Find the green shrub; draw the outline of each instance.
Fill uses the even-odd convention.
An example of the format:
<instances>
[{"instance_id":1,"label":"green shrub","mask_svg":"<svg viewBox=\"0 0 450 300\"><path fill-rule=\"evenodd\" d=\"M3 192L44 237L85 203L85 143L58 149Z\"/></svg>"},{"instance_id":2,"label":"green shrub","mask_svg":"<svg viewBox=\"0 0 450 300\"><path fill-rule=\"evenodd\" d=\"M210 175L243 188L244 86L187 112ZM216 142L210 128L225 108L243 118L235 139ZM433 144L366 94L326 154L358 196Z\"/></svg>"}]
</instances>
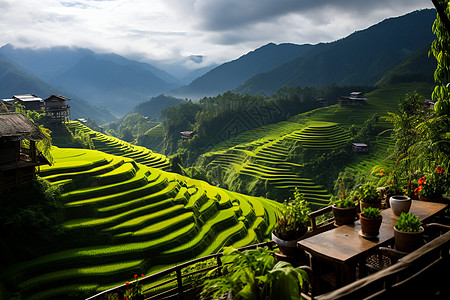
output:
<instances>
[{"instance_id":1,"label":"green shrub","mask_svg":"<svg viewBox=\"0 0 450 300\"><path fill-rule=\"evenodd\" d=\"M406 213L402 212L398 219L396 224L396 228L400 231L407 232L418 232L420 231L420 227L422 224L417 216L411 213Z\"/></svg>"},{"instance_id":2,"label":"green shrub","mask_svg":"<svg viewBox=\"0 0 450 300\"><path fill-rule=\"evenodd\" d=\"M362 213L363 216L367 218L376 219L380 217L381 216L380 212L380 208L368 207L367 208L363 208Z\"/></svg>"}]
</instances>

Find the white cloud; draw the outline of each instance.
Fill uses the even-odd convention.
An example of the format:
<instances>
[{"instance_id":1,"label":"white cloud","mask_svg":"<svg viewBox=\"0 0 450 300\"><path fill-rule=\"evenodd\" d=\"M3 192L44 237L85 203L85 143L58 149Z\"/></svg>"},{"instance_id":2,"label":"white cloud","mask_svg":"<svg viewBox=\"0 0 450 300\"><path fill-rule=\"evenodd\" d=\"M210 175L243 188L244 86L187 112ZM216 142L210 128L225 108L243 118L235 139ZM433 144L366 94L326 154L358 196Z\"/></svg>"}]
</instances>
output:
<instances>
[{"instance_id":1,"label":"white cloud","mask_svg":"<svg viewBox=\"0 0 450 300\"><path fill-rule=\"evenodd\" d=\"M236 58L269 42L315 43L335 40L387 18L404 14L420 8L432 7L431 1L417 0L287 0L110 0L103 1L86 0L0 0L0 44L10 43L19 47L47 47L61 45L84 47L103 52L112 52L149 61L159 61L167 63L184 63L189 67L199 67L212 63L219 63ZM203 62L193 64L189 58L193 55L203 55Z\"/></svg>"}]
</instances>

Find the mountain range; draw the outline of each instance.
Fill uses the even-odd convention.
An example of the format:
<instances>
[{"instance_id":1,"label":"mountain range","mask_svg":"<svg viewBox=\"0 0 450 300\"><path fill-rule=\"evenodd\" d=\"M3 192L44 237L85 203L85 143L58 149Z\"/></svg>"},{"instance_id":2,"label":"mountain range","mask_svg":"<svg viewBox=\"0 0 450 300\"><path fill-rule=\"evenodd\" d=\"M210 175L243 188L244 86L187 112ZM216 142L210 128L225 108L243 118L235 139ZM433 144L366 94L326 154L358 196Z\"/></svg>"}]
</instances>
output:
<instances>
[{"instance_id":1,"label":"mountain range","mask_svg":"<svg viewBox=\"0 0 450 300\"><path fill-rule=\"evenodd\" d=\"M378 82L388 70L394 67L415 52L430 44L434 38L431 28L437 12L431 8L410 13L403 16L387 19L364 30L358 31L344 38L333 42L307 45L283 44L279 45L269 44L228 63L223 64L195 80L190 84L172 91L173 95L185 97L212 96L229 90L242 94L261 94L270 96L279 88L283 86L301 87L310 86L320 87L333 84L342 85L372 85Z\"/></svg>"},{"instance_id":2,"label":"mountain range","mask_svg":"<svg viewBox=\"0 0 450 300\"><path fill-rule=\"evenodd\" d=\"M11 98L13 95L31 93L36 95L44 99L48 97L52 94L61 94L71 99L70 103L71 107L71 118L90 118L100 123L105 123L117 119L106 109L97 107L86 101L74 94L60 89L56 89L44 81L18 67L9 59L0 53L0 98Z\"/></svg>"},{"instance_id":3,"label":"mountain range","mask_svg":"<svg viewBox=\"0 0 450 300\"><path fill-rule=\"evenodd\" d=\"M191 75L199 76L189 84L183 86L186 82L148 63L140 62L114 54L96 53L90 49L59 47L42 49L16 48L12 45L8 44L0 48L0 77L0 98L10 98L13 94L32 93L45 98L48 94L60 93L73 99L71 103L73 116L91 117L101 123L115 119L107 110L118 116L128 113L138 104L163 93L167 95L194 100L223 93L229 90L239 93L271 95L282 86L312 86L319 87L332 84L341 85L375 85L397 80L409 80L423 77L424 71L435 67L433 59L426 58L426 49L434 38L431 27L436 15L435 9L429 9L413 12L403 16L387 19L366 29L354 33L337 41L313 45L307 44L302 45L285 43L277 45L270 43L212 69L208 68L194 71ZM391 72L390 77L386 77L386 72ZM420 68L414 66L422 64Z\"/></svg>"}]
</instances>

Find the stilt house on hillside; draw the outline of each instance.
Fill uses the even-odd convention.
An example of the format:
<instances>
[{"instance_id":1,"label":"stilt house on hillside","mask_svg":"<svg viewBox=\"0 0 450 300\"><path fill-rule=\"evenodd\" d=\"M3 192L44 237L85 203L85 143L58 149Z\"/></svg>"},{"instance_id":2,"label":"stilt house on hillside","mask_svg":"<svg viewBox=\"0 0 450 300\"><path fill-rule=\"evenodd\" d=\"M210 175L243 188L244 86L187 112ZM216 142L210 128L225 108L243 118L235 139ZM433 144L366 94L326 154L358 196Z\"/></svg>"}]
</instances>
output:
<instances>
[{"instance_id":1,"label":"stilt house on hillside","mask_svg":"<svg viewBox=\"0 0 450 300\"><path fill-rule=\"evenodd\" d=\"M21 114L15 113L0 114L0 192L12 188L18 188L23 184L32 181L35 177L35 167L39 165L48 164L50 163L40 154L36 147L36 142L43 138L37 127Z\"/></svg>"},{"instance_id":2,"label":"stilt house on hillside","mask_svg":"<svg viewBox=\"0 0 450 300\"><path fill-rule=\"evenodd\" d=\"M44 100L45 106L45 112L51 121L58 122L68 122L70 119L70 105L66 104L66 101L70 101L71 99L65 97L60 95L51 95L50 97Z\"/></svg>"},{"instance_id":3,"label":"stilt house on hillside","mask_svg":"<svg viewBox=\"0 0 450 300\"><path fill-rule=\"evenodd\" d=\"M350 93L350 96L340 96L338 99L338 106L342 107L343 106L360 106L366 103L367 99L362 92L358 91Z\"/></svg>"}]
</instances>

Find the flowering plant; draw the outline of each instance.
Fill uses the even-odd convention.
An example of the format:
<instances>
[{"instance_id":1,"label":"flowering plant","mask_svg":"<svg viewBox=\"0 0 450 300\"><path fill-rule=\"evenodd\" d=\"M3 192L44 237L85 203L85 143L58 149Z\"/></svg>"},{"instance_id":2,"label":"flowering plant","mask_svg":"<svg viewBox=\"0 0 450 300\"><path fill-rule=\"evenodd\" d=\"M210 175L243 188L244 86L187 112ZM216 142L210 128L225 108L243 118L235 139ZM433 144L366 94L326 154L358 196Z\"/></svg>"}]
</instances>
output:
<instances>
[{"instance_id":1,"label":"flowering plant","mask_svg":"<svg viewBox=\"0 0 450 300\"><path fill-rule=\"evenodd\" d=\"M126 291L125 291L123 300L135 300L144 299L145 297L143 293L142 295L142 286L139 279L138 274L135 274L134 277L135 281L131 283L127 282L125 283L126 287ZM141 277L144 277L144 274L141 274Z\"/></svg>"},{"instance_id":2,"label":"flowering plant","mask_svg":"<svg viewBox=\"0 0 450 300\"><path fill-rule=\"evenodd\" d=\"M441 197L445 191L448 184L445 173L445 169L438 165L434 172L432 173L425 174L418 179L417 184L418 185L414 192L415 195L419 195L427 197Z\"/></svg>"},{"instance_id":3,"label":"flowering plant","mask_svg":"<svg viewBox=\"0 0 450 300\"><path fill-rule=\"evenodd\" d=\"M383 187L387 187L387 190L388 194L393 195L401 195L405 194L405 190L404 188L400 183L399 175L396 173L396 169L392 170L394 171L389 171L382 169L380 169L378 174L378 170L375 171L375 167L373 172L372 170L372 175L374 175L380 178L377 185Z\"/></svg>"},{"instance_id":4,"label":"flowering plant","mask_svg":"<svg viewBox=\"0 0 450 300\"><path fill-rule=\"evenodd\" d=\"M274 234L279 238L283 240L294 240L300 237L305 233L310 224L309 214L311 211L302 193L301 193L296 189L294 195L294 199L289 199L289 201L284 201L283 207L280 211L277 217L277 221L275 225Z\"/></svg>"}]
</instances>

